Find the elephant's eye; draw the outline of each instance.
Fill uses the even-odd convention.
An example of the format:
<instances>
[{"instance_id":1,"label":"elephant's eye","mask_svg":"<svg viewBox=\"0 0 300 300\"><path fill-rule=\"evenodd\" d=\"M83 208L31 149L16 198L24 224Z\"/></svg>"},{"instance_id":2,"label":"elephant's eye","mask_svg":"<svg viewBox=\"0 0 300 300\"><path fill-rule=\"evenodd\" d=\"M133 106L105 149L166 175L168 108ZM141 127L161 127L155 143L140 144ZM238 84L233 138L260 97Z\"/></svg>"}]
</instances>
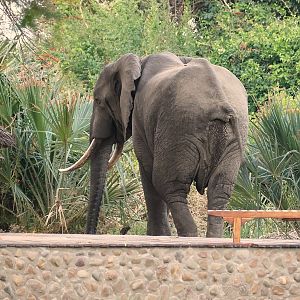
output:
<instances>
[{"instance_id":1,"label":"elephant's eye","mask_svg":"<svg viewBox=\"0 0 300 300\"><path fill-rule=\"evenodd\" d=\"M94 101L98 104L100 104L102 102L101 99L96 97L95 99L94 97Z\"/></svg>"}]
</instances>

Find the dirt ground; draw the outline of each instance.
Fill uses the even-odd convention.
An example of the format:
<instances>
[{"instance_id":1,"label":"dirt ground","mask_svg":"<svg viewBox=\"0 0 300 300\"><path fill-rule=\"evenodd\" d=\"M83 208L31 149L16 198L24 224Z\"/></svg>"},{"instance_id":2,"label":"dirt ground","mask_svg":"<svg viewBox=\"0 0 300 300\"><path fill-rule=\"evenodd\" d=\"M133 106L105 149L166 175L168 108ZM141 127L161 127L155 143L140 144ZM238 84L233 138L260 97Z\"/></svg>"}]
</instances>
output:
<instances>
[{"instance_id":1,"label":"dirt ground","mask_svg":"<svg viewBox=\"0 0 300 300\"><path fill-rule=\"evenodd\" d=\"M195 187L192 187L188 197L188 202L191 213L196 223L198 231L198 236L203 237L205 237L206 233L207 225L207 198L205 194L204 195L200 195L197 191Z\"/></svg>"}]
</instances>

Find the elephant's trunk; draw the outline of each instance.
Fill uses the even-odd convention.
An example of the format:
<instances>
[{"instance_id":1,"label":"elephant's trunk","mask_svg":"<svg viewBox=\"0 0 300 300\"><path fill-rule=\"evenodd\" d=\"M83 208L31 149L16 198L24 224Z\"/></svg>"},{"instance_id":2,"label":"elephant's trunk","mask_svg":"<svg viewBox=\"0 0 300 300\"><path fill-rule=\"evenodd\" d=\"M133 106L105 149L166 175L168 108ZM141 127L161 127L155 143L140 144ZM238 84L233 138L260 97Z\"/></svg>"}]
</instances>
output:
<instances>
[{"instance_id":1,"label":"elephant's trunk","mask_svg":"<svg viewBox=\"0 0 300 300\"><path fill-rule=\"evenodd\" d=\"M103 193L106 177L108 166L109 156L111 152L112 144L110 139L102 141L97 139L96 144L91 154L90 194L89 204L87 216L87 222L86 233L91 234L95 234L97 226L99 214Z\"/></svg>"}]
</instances>

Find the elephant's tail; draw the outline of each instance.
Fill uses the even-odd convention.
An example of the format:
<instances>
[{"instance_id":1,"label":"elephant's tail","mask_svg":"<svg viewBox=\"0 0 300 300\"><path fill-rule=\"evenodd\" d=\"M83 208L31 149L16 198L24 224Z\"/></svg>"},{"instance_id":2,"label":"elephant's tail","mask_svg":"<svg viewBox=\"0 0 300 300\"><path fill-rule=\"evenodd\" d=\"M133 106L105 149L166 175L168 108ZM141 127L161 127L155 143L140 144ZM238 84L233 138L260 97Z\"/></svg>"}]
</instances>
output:
<instances>
[{"instance_id":1,"label":"elephant's tail","mask_svg":"<svg viewBox=\"0 0 300 300\"><path fill-rule=\"evenodd\" d=\"M212 107L212 112L210 113L212 121L213 120L220 120L226 123L232 124L231 125L233 133L233 134L237 140L241 157L243 156L243 146L241 134L241 128L238 127L240 126L239 121L237 115L235 111L230 105L226 103L225 105L220 106L220 108L216 109Z\"/></svg>"},{"instance_id":2,"label":"elephant's tail","mask_svg":"<svg viewBox=\"0 0 300 300\"><path fill-rule=\"evenodd\" d=\"M242 159L243 155L243 145L241 136L240 131L238 120L238 119L235 113L234 113L229 120L230 125L231 124L234 136L236 137L238 144L241 157Z\"/></svg>"}]
</instances>

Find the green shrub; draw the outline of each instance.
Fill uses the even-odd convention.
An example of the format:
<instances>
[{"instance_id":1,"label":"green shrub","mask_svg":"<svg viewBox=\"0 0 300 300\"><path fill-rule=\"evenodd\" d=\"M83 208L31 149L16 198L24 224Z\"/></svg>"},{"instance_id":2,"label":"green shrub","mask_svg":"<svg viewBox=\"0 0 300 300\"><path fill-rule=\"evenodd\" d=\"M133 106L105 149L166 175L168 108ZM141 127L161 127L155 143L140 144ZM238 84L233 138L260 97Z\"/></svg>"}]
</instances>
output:
<instances>
[{"instance_id":1,"label":"green shrub","mask_svg":"<svg viewBox=\"0 0 300 300\"><path fill-rule=\"evenodd\" d=\"M199 30L202 38L198 41L199 47L198 55L208 57L212 62L226 67L234 73L244 84L249 95L249 103L250 111L255 111L257 104L266 101L269 92L275 87L283 88L291 95L295 95L299 89L300 81L300 30L299 17L287 17L282 7L276 4L272 5L266 3L254 4L253 1L240 1L231 5L231 10L226 9L221 5L216 2L209 8L209 12L205 11L199 15Z\"/></svg>"},{"instance_id":2,"label":"green shrub","mask_svg":"<svg viewBox=\"0 0 300 300\"><path fill-rule=\"evenodd\" d=\"M297 93L300 82L300 32L299 17L291 12L295 7L291 1L284 4L277 1L271 5L268 1L238 1L230 4L230 10L219 1L210 1L199 10L196 30L191 27L192 15L186 4L182 20L178 24L170 20L168 7L158 1L115 0L101 3L92 0L82 8L76 1L70 5L62 0L57 9L61 16L60 20L52 25L48 26L49 35L45 47L52 49L51 53L60 59L62 68L67 71L86 84L88 88L92 88L97 76L104 64L116 59L124 53L133 52L141 56L162 51L169 51L183 55L208 57L213 63L224 66L230 70L244 83L249 95L249 107L251 112L256 111L257 105L267 100L268 93L274 88L284 88L291 96Z\"/></svg>"},{"instance_id":3,"label":"green shrub","mask_svg":"<svg viewBox=\"0 0 300 300\"><path fill-rule=\"evenodd\" d=\"M72 72L76 78L86 83L88 87L92 88L97 76L104 65L119 58L123 54L132 52L142 56L155 52L167 51L194 56L196 51L196 39L187 21L192 17L187 9L179 25L170 20L167 5L154 1L146 2L135 0L112 0L114 1L100 3L96 1L92 1L84 7L80 8L72 3L63 3L57 7L62 18L48 27L48 35L44 48L51 49L51 53L60 59L63 70Z\"/></svg>"},{"instance_id":4,"label":"green shrub","mask_svg":"<svg viewBox=\"0 0 300 300\"><path fill-rule=\"evenodd\" d=\"M272 97L272 101L261 108L255 119L251 122L249 137L249 143L248 150L246 154L245 162L240 171L233 195L230 202L230 207L234 209L300 209L300 119L300 97L296 97L292 99L285 94L277 94ZM296 223L293 225L300 235L300 231Z\"/></svg>"}]
</instances>

